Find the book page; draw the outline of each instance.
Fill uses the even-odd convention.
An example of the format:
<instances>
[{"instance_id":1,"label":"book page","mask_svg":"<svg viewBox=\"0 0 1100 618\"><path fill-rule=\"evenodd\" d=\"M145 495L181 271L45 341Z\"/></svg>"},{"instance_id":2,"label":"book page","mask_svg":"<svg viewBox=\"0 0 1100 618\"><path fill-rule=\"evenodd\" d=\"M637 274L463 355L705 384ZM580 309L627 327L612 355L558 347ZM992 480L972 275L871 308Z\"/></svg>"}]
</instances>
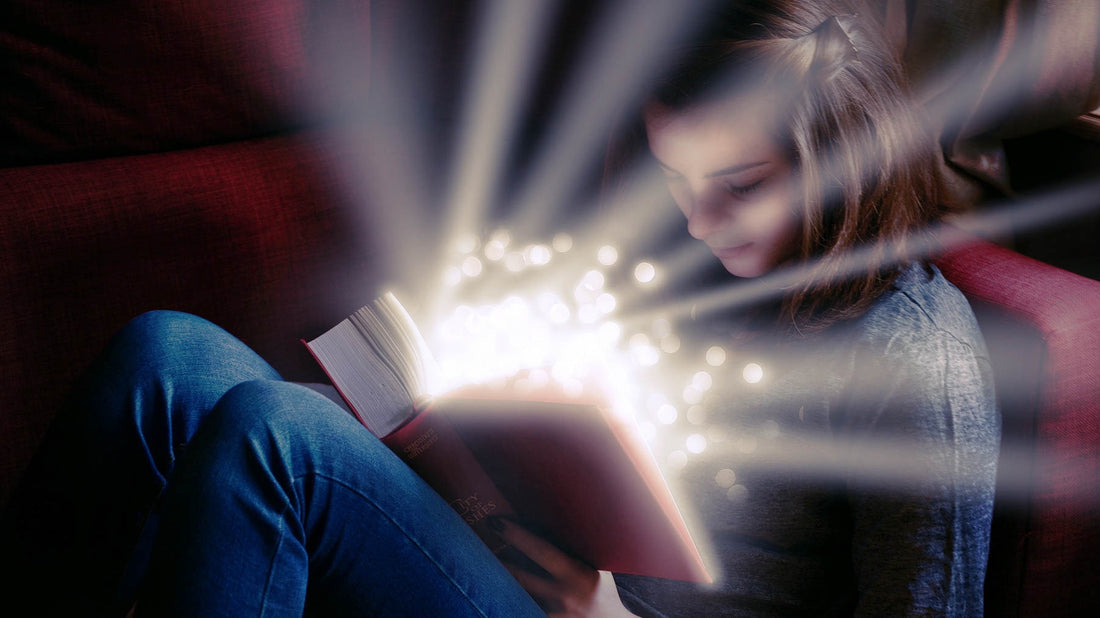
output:
<instances>
[{"instance_id":1,"label":"book page","mask_svg":"<svg viewBox=\"0 0 1100 618\"><path fill-rule=\"evenodd\" d=\"M412 415L414 403L422 396L430 378L432 359L422 338L411 318L392 294L387 294L359 310L319 337L306 344L361 422L377 436L385 436Z\"/></svg>"}]
</instances>

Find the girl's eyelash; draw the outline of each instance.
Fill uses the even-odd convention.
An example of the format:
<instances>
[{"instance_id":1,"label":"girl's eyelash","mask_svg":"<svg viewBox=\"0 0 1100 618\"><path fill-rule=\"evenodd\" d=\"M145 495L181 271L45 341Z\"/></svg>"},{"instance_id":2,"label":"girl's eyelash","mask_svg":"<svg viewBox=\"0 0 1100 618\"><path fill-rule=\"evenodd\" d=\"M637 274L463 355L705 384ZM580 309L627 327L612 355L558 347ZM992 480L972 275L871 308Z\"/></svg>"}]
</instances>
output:
<instances>
[{"instance_id":1,"label":"girl's eyelash","mask_svg":"<svg viewBox=\"0 0 1100 618\"><path fill-rule=\"evenodd\" d=\"M728 182L724 183L725 189L730 193L737 196L743 196L751 194L759 188L763 183L765 179L761 179L750 184L738 186Z\"/></svg>"}]
</instances>

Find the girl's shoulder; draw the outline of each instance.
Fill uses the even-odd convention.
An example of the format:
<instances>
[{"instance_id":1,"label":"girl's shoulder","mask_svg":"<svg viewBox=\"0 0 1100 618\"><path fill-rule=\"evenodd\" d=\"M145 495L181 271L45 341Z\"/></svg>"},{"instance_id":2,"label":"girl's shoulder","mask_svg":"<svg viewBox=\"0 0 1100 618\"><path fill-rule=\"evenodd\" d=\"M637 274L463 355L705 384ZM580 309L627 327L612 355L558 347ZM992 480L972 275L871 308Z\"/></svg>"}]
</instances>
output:
<instances>
[{"instance_id":1,"label":"girl's shoulder","mask_svg":"<svg viewBox=\"0 0 1100 618\"><path fill-rule=\"evenodd\" d=\"M890 289L879 298L856 323L857 336L865 344L876 343L884 346L884 353L894 348L918 346L949 338L973 348L984 350L984 345L976 318L965 296L947 280L934 264L913 263L904 267Z\"/></svg>"}]
</instances>

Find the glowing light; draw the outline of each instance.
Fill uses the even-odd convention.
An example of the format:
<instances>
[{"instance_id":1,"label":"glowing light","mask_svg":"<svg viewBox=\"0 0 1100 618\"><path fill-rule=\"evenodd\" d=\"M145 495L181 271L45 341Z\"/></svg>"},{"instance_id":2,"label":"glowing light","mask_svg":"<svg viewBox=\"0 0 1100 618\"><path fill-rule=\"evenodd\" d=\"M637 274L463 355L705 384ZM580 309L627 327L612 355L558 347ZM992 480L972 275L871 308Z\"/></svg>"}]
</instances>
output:
<instances>
[{"instance_id":1,"label":"glowing light","mask_svg":"<svg viewBox=\"0 0 1100 618\"><path fill-rule=\"evenodd\" d=\"M704 407L700 405L691 405L686 412L686 417L689 423L696 425L700 425L706 423L706 411Z\"/></svg>"},{"instance_id":2,"label":"glowing light","mask_svg":"<svg viewBox=\"0 0 1100 618\"><path fill-rule=\"evenodd\" d=\"M659 361L659 352L651 346L645 346L634 350L634 358L639 365L646 367L656 365Z\"/></svg>"},{"instance_id":3,"label":"glowing light","mask_svg":"<svg viewBox=\"0 0 1100 618\"><path fill-rule=\"evenodd\" d=\"M748 490L744 485L736 484L727 490L727 494L728 498L734 501L739 501L744 500L747 496Z\"/></svg>"},{"instance_id":4,"label":"glowing light","mask_svg":"<svg viewBox=\"0 0 1100 618\"><path fill-rule=\"evenodd\" d=\"M648 336L643 333L636 333L629 338L628 346L631 356L639 365L646 366L651 366L657 363L659 359L659 353L651 344Z\"/></svg>"},{"instance_id":5,"label":"glowing light","mask_svg":"<svg viewBox=\"0 0 1100 618\"><path fill-rule=\"evenodd\" d=\"M499 228L490 233L490 242L496 243L506 248L511 244L511 234L507 229Z\"/></svg>"},{"instance_id":6,"label":"glowing light","mask_svg":"<svg viewBox=\"0 0 1100 618\"><path fill-rule=\"evenodd\" d=\"M778 423L773 420L766 420L761 426L761 435L766 438L770 439L774 439L778 437L780 433L780 429Z\"/></svg>"},{"instance_id":7,"label":"glowing light","mask_svg":"<svg viewBox=\"0 0 1100 618\"><path fill-rule=\"evenodd\" d=\"M702 453L706 449L707 443L706 438L700 434L690 434L686 440L686 447L689 452L696 454Z\"/></svg>"},{"instance_id":8,"label":"glowing light","mask_svg":"<svg viewBox=\"0 0 1100 618\"><path fill-rule=\"evenodd\" d=\"M668 454L667 461L669 468L676 470L683 469L686 465L688 461L687 454L680 450L675 450Z\"/></svg>"},{"instance_id":9,"label":"glowing light","mask_svg":"<svg viewBox=\"0 0 1100 618\"><path fill-rule=\"evenodd\" d=\"M539 266L547 264L550 262L552 255L550 248L545 245L530 245L525 251L525 259L529 264Z\"/></svg>"},{"instance_id":10,"label":"glowing light","mask_svg":"<svg viewBox=\"0 0 1100 618\"><path fill-rule=\"evenodd\" d=\"M535 387L538 388L544 387L548 385L550 381L550 375L543 369L535 369L528 374L528 378Z\"/></svg>"},{"instance_id":11,"label":"glowing light","mask_svg":"<svg viewBox=\"0 0 1100 618\"><path fill-rule=\"evenodd\" d=\"M582 286L588 290L595 291L602 289L605 283L605 278L603 274L596 270L591 270L586 272L581 281Z\"/></svg>"},{"instance_id":12,"label":"glowing light","mask_svg":"<svg viewBox=\"0 0 1100 618\"><path fill-rule=\"evenodd\" d=\"M692 404L698 404L702 399L703 394L701 390L691 385L684 387L682 393L682 397L685 403Z\"/></svg>"},{"instance_id":13,"label":"glowing light","mask_svg":"<svg viewBox=\"0 0 1100 618\"><path fill-rule=\"evenodd\" d=\"M483 267L482 263L476 256L467 256L462 263L462 272L469 277L475 277L481 274Z\"/></svg>"},{"instance_id":14,"label":"glowing light","mask_svg":"<svg viewBox=\"0 0 1100 618\"><path fill-rule=\"evenodd\" d=\"M476 235L469 234L465 234L456 239L455 244L455 248L459 253L468 254L476 250L478 246L479 240Z\"/></svg>"},{"instance_id":15,"label":"glowing light","mask_svg":"<svg viewBox=\"0 0 1100 618\"><path fill-rule=\"evenodd\" d=\"M726 352L721 346L710 346L705 354L705 359L708 365L715 367L723 365L726 360Z\"/></svg>"},{"instance_id":16,"label":"glowing light","mask_svg":"<svg viewBox=\"0 0 1100 618\"><path fill-rule=\"evenodd\" d=\"M676 335L670 335L663 337L660 341L660 347L662 351L668 354L676 353L680 349L681 343L680 338Z\"/></svg>"},{"instance_id":17,"label":"glowing light","mask_svg":"<svg viewBox=\"0 0 1100 618\"><path fill-rule=\"evenodd\" d=\"M618 260L618 250L609 245L604 245L599 248L597 252L597 261L604 266L610 266L615 264Z\"/></svg>"},{"instance_id":18,"label":"glowing light","mask_svg":"<svg viewBox=\"0 0 1100 618\"><path fill-rule=\"evenodd\" d=\"M585 304L578 308L578 320L584 324L592 324L599 320L601 312L595 304Z\"/></svg>"},{"instance_id":19,"label":"glowing light","mask_svg":"<svg viewBox=\"0 0 1100 618\"><path fill-rule=\"evenodd\" d=\"M582 396L584 392L584 384L580 379L572 378L564 381L562 385L562 390L567 397L574 398L578 398Z\"/></svg>"},{"instance_id":20,"label":"glowing light","mask_svg":"<svg viewBox=\"0 0 1100 618\"><path fill-rule=\"evenodd\" d=\"M659 339L667 337L671 334L671 323L666 318L658 318L653 321L651 329L653 335Z\"/></svg>"},{"instance_id":21,"label":"glowing light","mask_svg":"<svg viewBox=\"0 0 1100 618\"><path fill-rule=\"evenodd\" d=\"M484 254L487 259L491 261L500 261L505 255L506 249L506 245L498 240L493 239L486 243L484 250Z\"/></svg>"},{"instance_id":22,"label":"glowing light","mask_svg":"<svg viewBox=\"0 0 1100 618\"><path fill-rule=\"evenodd\" d=\"M608 344L615 344L621 338L622 332L622 328L620 324L613 322L603 322L598 328L599 336Z\"/></svg>"},{"instance_id":23,"label":"glowing light","mask_svg":"<svg viewBox=\"0 0 1100 618\"><path fill-rule=\"evenodd\" d=\"M723 468L716 473L715 480L719 487L726 488L728 489L734 485L736 481L736 473L731 469L727 468Z\"/></svg>"},{"instance_id":24,"label":"glowing light","mask_svg":"<svg viewBox=\"0 0 1100 618\"><path fill-rule=\"evenodd\" d=\"M643 261L637 264L634 270L634 278L640 283L646 284L653 282L656 277L656 269L651 263Z\"/></svg>"},{"instance_id":25,"label":"glowing light","mask_svg":"<svg viewBox=\"0 0 1100 618\"><path fill-rule=\"evenodd\" d=\"M462 277L462 273L458 267L452 266L445 269L442 275L443 283L448 286L457 286L461 281Z\"/></svg>"},{"instance_id":26,"label":"glowing light","mask_svg":"<svg viewBox=\"0 0 1100 618\"><path fill-rule=\"evenodd\" d=\"M763 369L758 363L747 363L742 372L742 376L745 381L751 384L759 383L763 377Z\"/></svg>"},{"instance_id":27,"label":"glowing light","mask_svg":"<svg viewBox=\"0 0 1100 618\"><path fill-rule=\"evenodd\" d=\"M614 296L609 293L601 293L596 300L596 306L600 313L605 315L611 313L615 309L617 302Z\"/></svg>"},{"instance_id":28,"label":"glowing light","mask_svg":"<svg viewBox=\"0 0 1100 618\"><path fill-rule=\"evenodd\" d=\"M565 253L571 250L573 245L573 239L569 234L563 233L558 233L553 238L551 244L554 250L560 253Z\"/></svg>"},{"instance_id":29,"label":"glowing light","mask_svg":"<svg viewBox=\"0 0 1100 618\"><path fill-rule=\"evenodd\" d=\"M504 258L504 264L506 269L512 272L518 272L524 269L526 265L526 261L522 253L518 252L508 252Z\"/></svg>"},{"instance_id":30,"label":"glowing light","mask_svg":"<svg viewBox=\"0 0 1100 618\"><path fill-rule=\"evenodd\" d=\"M556 324L563 324L569 320L571 313L568 307L564 304L559 302L551 306L547 312L550 321Z\"/></svg>"},{"instance_id":31,"label":"glowing light","mask_svg":"<svg viewBox=\"0 0 1100 618\"><path fill-rule=\"evenodd\" d=\"M692 377L692 386L704 392L710 389L713 384L713 378L707 371L697 371Z\"/></svg>"},{"instance_id":32,"label":"glowing light","mask_svg":"<svg viewBox=\"0 0 1100 618\"><path fill-rule=\"evenodd\" d=\"M679 416L678 410L670 404L665 404L661 405L657 412L657 420L663 424L668 425L675 423Z\"/></svg>"}]
</instances>

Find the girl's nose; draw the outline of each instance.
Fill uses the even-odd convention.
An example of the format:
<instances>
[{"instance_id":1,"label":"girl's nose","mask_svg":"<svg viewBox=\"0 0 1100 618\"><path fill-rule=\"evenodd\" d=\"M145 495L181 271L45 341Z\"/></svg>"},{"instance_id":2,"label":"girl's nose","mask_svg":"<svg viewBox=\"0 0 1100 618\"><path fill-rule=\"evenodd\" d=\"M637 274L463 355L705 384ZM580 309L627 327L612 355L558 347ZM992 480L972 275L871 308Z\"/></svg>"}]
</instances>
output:
<instances>
[{"instance_id":1,"label":"girl's nose","mask_svg":"<svg viewBox=\"0 0 1100 618\"><path fill-rule=\"evenodd\" d=\"M706 193L693 195L693 204L688 217L688 231L695 238L702 240L728 224L729 214L721 201L714 196Z\"/></svg>"}]
</instances>

